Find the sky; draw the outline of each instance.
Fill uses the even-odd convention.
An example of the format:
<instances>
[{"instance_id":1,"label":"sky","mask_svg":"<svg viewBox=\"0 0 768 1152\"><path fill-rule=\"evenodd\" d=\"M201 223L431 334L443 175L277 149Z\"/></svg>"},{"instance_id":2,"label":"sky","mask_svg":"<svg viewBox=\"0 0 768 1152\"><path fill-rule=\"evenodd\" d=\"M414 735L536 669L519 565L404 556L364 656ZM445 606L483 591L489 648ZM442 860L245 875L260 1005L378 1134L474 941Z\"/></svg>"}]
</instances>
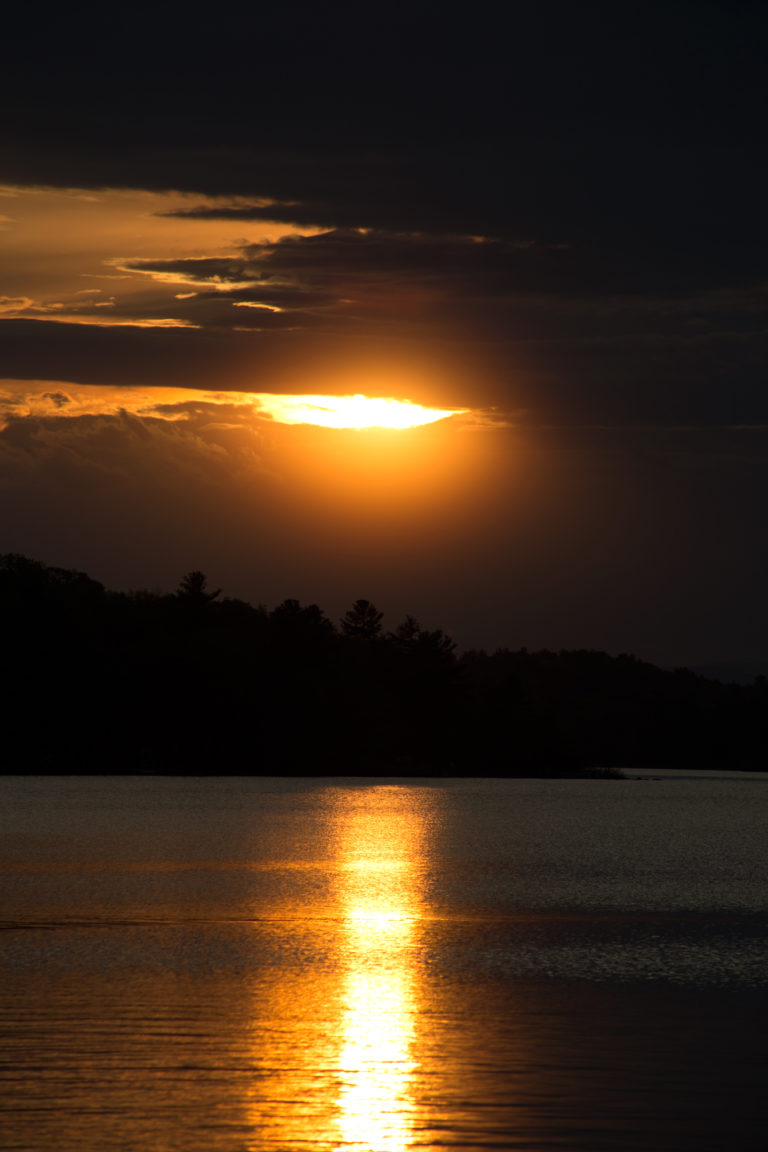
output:
<instances>
[{"instance_id":1,"label":"sky","mask_svg":"<svg viewBox=\"0 0 768 1152\"><path fill-rule=\"evenodd\" d=\"M677 666L732 662L768 666L766 306L768 302L766 14L753 3L567 4L506 5L233 5L198 16L171 4L8 17L0 157L0 550L86 571L112 588L169 591L193 568L229 594L271 607L288 597L317 603L336 618L359 596L374 600L393 629L406 613L451 633L462 647L599 648ZM299 421L329 409L322 398L296 415L289 398L356 395L410 401L445 417L413 428L329 428Z\"/></svg>"}]
</instances>

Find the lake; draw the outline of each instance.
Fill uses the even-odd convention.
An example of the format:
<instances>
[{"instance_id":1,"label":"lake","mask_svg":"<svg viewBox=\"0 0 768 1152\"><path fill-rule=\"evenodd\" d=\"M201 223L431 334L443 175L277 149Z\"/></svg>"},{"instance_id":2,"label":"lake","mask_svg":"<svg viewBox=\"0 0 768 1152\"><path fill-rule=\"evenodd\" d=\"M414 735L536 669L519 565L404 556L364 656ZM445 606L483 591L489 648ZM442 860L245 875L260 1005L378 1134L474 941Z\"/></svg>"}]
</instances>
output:
<instances>
[{"instance_id":1,"label":"lake","mask_svg":"<svg viewBox=\"0 0 768 1152\"><path fill-rule=\"evenodd\" d=\"M132 777L1 777L0 787L0 1148L31 1152L401 1152L418 1149L676 1152L760 1149L768 1147L768 774L636 773L628 780L425 780Z\"/></svg>"}]
</instances>

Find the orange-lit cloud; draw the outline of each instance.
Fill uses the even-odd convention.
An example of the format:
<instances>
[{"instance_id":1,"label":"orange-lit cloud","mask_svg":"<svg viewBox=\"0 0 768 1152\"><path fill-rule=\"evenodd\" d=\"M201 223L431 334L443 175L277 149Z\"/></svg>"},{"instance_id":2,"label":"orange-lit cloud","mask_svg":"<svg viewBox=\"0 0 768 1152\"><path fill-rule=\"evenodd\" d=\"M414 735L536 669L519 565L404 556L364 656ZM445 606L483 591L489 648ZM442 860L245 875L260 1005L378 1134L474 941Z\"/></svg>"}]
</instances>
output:
<instances>
[{"instance_id":1,"label":"orange-lit cloud","mask_svg":"<svg viewBox=\"0 0 768 1152\"><path fill-rule=\"evenodd\" d=\"M0 194L13 208L13 217L5 217L2 242L4 274L0 312L6 317L42 317L73 323L106 326L193 326L200 321L174 308L173 288L190 282L182 271L185 257L203 255L210 262L222 261L229 270L245 242L272 243L297 231L295 226L260 221L258 235L245 236L242 222L225 220L187 221L177 214L200 199L183 193L117 189L90 191L57 188L2 186ZM213 275L201 279L212 290L232 291L240 285ZM201 282L199 258L195 263L196 283ZM233 197L220 198L221 206L233 204ZM109 300L88 299L103 293L109 295ZM182 270L171 268L172 261L181 262ZM214 197L207 202L212 206L220 202Z\"/></svg>"},{"instance_id":2,"label":"orange-lit cloud","mask_svg":"<svg viewBox=\"0 0 768 1152\"><path fill-rule=\"evenodd\" d=\"M0 382L0 428L4 422L5 483L26 482L37 468L68 460L68 467L126 474L138 468L148 475L148 444L161 444L155 458L159 476L202 467L201 478L228 488L242 484L241 496L247 500L261 488L266 474L279 484L282 497L311 514L312 524L321 525L328 517L365 525L364 532L386 523L412 524L430 509L433 517L441 517L440 508L456 510L473 488L473 476L482 454L479 440L450 419L467 410L432 409L402 401L368 399L364 397L280 396L260 393L206 392L185 389L81 387L67 382ZM20 449L27 453L23 469L16 473Z\"/></svg>"},{"instance_id":3,"label":"orange-lit cloud","mask_svg":"<svg viewBox=\"0 0 768 1152\"><path fill-rule=\"evenodd\" d=\"M408 402L357 397L291 396L175 389L82 387L63 382L6 381L0 388L0 425L6 424L0 454L5 463L5 483L28 482L36 470L62 466L125 476L140 468L142 488L150 474L150 459L161 488L195 472L207 488L237 489L246 503L263 489L266 477L279 486L280 498L310 516L304 534L331 521L348 527L355 522L357 539L396 524L409 533L428 512L437 521L450 509L452 515L474 489L481 452L479 440L448 419L466 410L429 409Z\"/></svg>"},{"instance_id":4,"label":"orange-lit cloud","mask_svg":"<svg viewBox=\"0 0 768 1152\"><path fill-rule=\"evenodd\" d=\"M470 410L431 408L406 400L363 396L299 395L221 391L209 392L178 388L123 388L78 386L60 382L0 381L0 415L5 417L106 415L126 411L138 416L161 415L165 419L185 419L193 412L237 409L238 417L250 416L279 424L294 425L304 424L333 429L351 429L382 428L401 430L435 423L453 416L471 415Z\"/></svg>"}]
</instances>

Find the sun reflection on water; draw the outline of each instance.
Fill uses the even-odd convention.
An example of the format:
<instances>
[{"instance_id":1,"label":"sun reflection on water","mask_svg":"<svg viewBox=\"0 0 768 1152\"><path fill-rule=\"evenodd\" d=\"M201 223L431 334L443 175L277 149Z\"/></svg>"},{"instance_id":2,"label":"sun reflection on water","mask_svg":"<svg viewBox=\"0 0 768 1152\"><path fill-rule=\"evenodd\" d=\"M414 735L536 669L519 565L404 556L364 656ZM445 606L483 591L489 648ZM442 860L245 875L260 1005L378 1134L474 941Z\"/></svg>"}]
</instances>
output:
<instances>
[{"instance_id":1,"label":"sun reflection on water","mask_svg":"<svg viewBox=\"0 0 768 1152\"><path fill-rule=\"evenodd\" d=\"M282 898L271 908L260 900L252 909L264 956L252 973L253 1008L248 1043L251 1072L244 1101L247 1152L405 1152L417 1144L419 1085L421 1078L421 960L425 865L432 852L427 839L436 818L432 793L398 786L373 784L361 787L329 787L318 794L307 826L317 829L311 858L298 867L283 859L272 878Z\"/></svg>"},{"instance_id":2,"label":"sun reflection on water","mask_svg":"<svg viewBox=\"0 0 768 1152\"><path fill-rule=\"evenodd\" d=\"M365 1152L403 1152L413 1142L413 1082L417 1067L413 1051L416 1026L418 987L416 961L421 897L419 879L423 829L416 811L399 803L399 789L383 787L366 791L364 804L339 814L339 896L342 918L344 970L343 1010L340 1025L342 1043L339 1060L338 1130L342 1146Z\"/></svg>"}]
</instances>

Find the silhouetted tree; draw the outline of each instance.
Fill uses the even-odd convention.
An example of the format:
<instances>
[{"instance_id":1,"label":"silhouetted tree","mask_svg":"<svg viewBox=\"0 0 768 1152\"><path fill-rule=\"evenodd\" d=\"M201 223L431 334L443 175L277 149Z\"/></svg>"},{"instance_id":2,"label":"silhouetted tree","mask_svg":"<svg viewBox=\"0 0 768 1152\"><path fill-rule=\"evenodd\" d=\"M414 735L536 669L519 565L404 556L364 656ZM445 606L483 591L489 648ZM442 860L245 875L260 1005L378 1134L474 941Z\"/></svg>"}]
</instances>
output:
<instances>
[{"instance_id":1,"label":"silhouetted tree","mask_svg":"<svg viewBox=\"0 0 768 1152\"><path fill-rule=\"evenodd\" d=\"M401 652L413 658L417 658L423 663L428 661L452 664L455 660L456 645L452 638L439 629L433 631L423 630L414 616L408 615L393 633L388 634L388 640Z\"/></svg>"},{"instance_id":2,"label":"silhouetted tree","mask_svg":"<svg viewBox=\"0 0 768 1152\"><path fill-rule=\"evenodd\" d=\"M383 616L369 600L359 598L341 620L341 627L344 635L351 638L367 640L375 640L381 636L381 624Z\"/></svg>"},{"instance_id":3,"label":"silhouetted tree","mask_svg":"<svg viewBox=\"0 0 768 1152\"><path fill-rule=\"evenodd\" d=\"M388 638L394 643L397 648L406 651L415 643L421 631L418 621L412 615L406 615L404 621L397 627L393 633L390 633Z\"/></svg>"},{"instance_id":4,"label":"silhouetted tree","mask_svg":"<svg viewBox=\"0 0 768 1152\"><path fill-rule=\"evenodd\" d=\"M333 625L316 603L303 607L297 599L286 599L270 613L270 620L278 631L293 635L309 635L313 633L331 634L334 630Z\"/></svg>"},{"instance_id":5,"label":"silhouetted tree","mask_svg":"<svg viewBox=\"0 0 768 1152\"><path fill-rule=\"evenodd\" d=\"M177 590L177 598L191 603L200 604L213 602L220 594L220 588L213 592L206 591L207 577L200 570L194 570L187 574L181 581Z\"/></svg>"}]
</instances>

